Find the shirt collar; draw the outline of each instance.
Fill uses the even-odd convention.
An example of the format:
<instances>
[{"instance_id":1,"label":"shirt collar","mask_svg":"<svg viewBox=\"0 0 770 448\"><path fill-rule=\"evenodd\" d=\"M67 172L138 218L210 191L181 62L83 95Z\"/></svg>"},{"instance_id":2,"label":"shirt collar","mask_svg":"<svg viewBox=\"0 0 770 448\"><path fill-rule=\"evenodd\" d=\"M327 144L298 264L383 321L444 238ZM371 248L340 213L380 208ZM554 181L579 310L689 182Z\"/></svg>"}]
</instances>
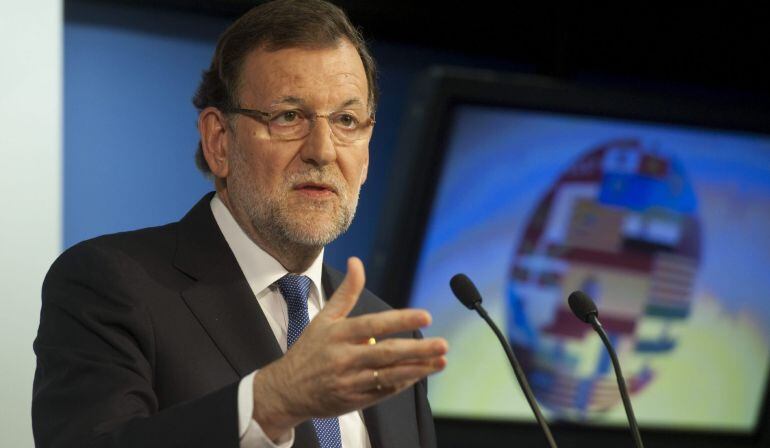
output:
<instances>
[{"instance_id":1,"label":"shirt collar","mask_svg":"<svg viewBox=\"0 0 770 448\"><path fill-rule=\"evenodd\" d=\"M210 203L215 220L223 234L252 290L257 295L289 272L274 258L248 237L216 193ZM301 274L310 278L312 282L312 289L319 301L322 302L323 294L321 287L322 269L324 250L323 248L318 256L307 270Z\"/></svg>"}]
</instances>

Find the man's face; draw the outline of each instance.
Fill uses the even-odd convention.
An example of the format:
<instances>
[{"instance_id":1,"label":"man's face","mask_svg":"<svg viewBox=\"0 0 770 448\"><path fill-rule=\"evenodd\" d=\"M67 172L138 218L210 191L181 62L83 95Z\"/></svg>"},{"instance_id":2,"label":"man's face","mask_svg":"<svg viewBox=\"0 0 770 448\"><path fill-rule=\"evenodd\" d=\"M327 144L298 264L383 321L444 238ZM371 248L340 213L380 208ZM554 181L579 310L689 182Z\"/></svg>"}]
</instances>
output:
<instances>
[{"instance_id":1,"label":"man's face","mask_svg":"<svg viewBox=\"0 0 770 448\"><path fill-rule=\"evenodd\" d=\"M368 146L371 134L352 143L342 143L332 135L329 121L319 117L309 135L300 140L284 141L271 138L267 124L245 116L236 115L227 157L229 167L226 184L230 206L237 218L245 219L260 243L278 244L287 243L321 247L332 241L348 228L356 210L360 188L366 177L368 165ZM244 62L239 93L240 107L268 112L296 109L311 113L326 114L347 111L364 118L368 117L368 85L362 62L355 48L346 40L335 47L315 49L292 48L271 52L258 49L249 54Z\"/></svg>"}]
</instances>

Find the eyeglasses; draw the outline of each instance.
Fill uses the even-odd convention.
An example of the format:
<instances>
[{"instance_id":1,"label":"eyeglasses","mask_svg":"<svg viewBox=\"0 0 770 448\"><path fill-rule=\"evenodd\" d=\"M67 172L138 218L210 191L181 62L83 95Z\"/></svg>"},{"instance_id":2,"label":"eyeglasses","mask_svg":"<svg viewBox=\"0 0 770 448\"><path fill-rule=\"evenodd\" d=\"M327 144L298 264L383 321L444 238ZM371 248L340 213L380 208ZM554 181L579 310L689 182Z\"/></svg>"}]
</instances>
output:
<instances>
[{"instance_id":1,"label":"eyeglasses","mask_svg":"<svg viewBox=\"0 0 770 448\"><path fill-rule=\"evenodd\" d=\"M307 112L300 109L289 109L270 112L265 112L255 109L233 108L226 111L228 113L236 113L250 117L266 125L271 139L287 141L301 139L310 134L318 118L325 118L329 123L332 133L340 143L353 143L368 138L375 123L374 118L370 116L365 119L361 119L354 113L347 111L324 114L319 114Z\"/></svg>"}]
</instances>

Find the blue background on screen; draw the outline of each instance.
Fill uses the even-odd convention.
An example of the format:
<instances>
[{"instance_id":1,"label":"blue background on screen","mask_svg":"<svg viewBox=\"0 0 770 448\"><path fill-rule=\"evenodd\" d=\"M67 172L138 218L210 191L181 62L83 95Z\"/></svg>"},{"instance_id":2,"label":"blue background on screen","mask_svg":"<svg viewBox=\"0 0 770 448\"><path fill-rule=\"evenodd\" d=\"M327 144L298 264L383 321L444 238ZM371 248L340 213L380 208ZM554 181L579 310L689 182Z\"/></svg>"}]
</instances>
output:
<instances>
[{"instance_id":1,"label":"blue background on screen","mask_svg":"<svg viewBox=\"0 0 770 448\"><path fill-rule=\"evenodd\" d=\"M770 220L770 137L753 134L721 131L486 107L457 106L446 149L446 157L428 223L413 286L410 305L429 309L434 316L434 325L425 333L447 337L453 349L448 369L433 381L431 398L436 414L456 417L529 418L524 400L512 402L506 391L510 383L508 367L492 365L498 357L483 350L478 338L486 337L470 312L449 304L448 277L463 271L476 281L493 318L505 323L512 263L523 232L537 205L565 172L586 153L607 142L622 139L639 139L651 150L681 163L694 197L677 204L686 212L696 211L702 226L700 261L694 287L695 315L676 330L685 348L674 351L653 371L670 379L699 365L711 364L716 366L683 389L680 379L655 382L640 393L638 415L642 423L650 425L716 427L732 430L750 430L756 421L767 377L770 336L770 232L766 223ZM702 339L701 329L711 327L709 335L720 341L743 338L737 345L753 354L738 367L720 359L735 350L727 346L699 347L690 343ZM471 389L479 401L451 394L470 373L463 368L487 363L485 384ZM688 396L670 392L678 387L683 394L691 393L704 403L702 415L682 408ZM654 410L663 397L672 400L671 414L663 417ZM722 393L707 402L707 383L721 385ZM622 407L607 418L611 424L623 422ZM526 304L546 311L551 305L540 299ZM732 387L752 390L739 398L727 392ZM734 369L751 378L738 378ZM723 406L723 411L707 411Z\"/></svg>"}]
</instances>

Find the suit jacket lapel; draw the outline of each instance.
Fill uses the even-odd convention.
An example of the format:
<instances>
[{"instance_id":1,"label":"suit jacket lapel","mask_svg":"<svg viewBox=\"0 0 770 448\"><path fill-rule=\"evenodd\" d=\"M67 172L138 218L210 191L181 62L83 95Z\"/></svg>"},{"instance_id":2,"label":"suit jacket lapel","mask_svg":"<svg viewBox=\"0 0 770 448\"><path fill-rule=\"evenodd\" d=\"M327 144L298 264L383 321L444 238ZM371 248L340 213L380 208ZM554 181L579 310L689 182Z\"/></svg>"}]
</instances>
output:
<instances>
[{"instance_id":1,"label":"suit jacket lapel","mask_svg":"<svg viewBox=\"0 0 770 448\"><path fill-rule=\"evenodd\" d=\"M328 300L341 283L344 277L342 273L324 264L322 271L322 286L327 299ZM366 289L362 292L361 296L356 304L349 314L350 317L355 317L360 315L377 311L374 307L371 306L374 295Z\"/></svg>"},{"instance_id":2,"label":"suit jacket lapel","mask_svg":"<svg viewBox=\"0 0 770 448\"><path fill-rule=\"evenodd\" d=\"M239 376L243 377L283 356L282 351L234 256L215 221L210 208L212 193L205 196L179 223L177 250L174 262L175 266L197 281L181 293L182 297L208 334ZM295 447L317 447L317 441L312 423L306 422L295 428Z\"/></svg>"},{"instance_id":3,"label":"suit jacket lapel","mask_svg":"<svg viewBox=\"0 0 770 448\"><path fill-rule=\"evenodd\" d=\"M207 195L180 221L175 265L197 281L181 293L184 300L222 353L241 378L282 356L282 352L272 332L262 311L213 217L209 204L212 195Z\"/></svg>"}]
</instances>

